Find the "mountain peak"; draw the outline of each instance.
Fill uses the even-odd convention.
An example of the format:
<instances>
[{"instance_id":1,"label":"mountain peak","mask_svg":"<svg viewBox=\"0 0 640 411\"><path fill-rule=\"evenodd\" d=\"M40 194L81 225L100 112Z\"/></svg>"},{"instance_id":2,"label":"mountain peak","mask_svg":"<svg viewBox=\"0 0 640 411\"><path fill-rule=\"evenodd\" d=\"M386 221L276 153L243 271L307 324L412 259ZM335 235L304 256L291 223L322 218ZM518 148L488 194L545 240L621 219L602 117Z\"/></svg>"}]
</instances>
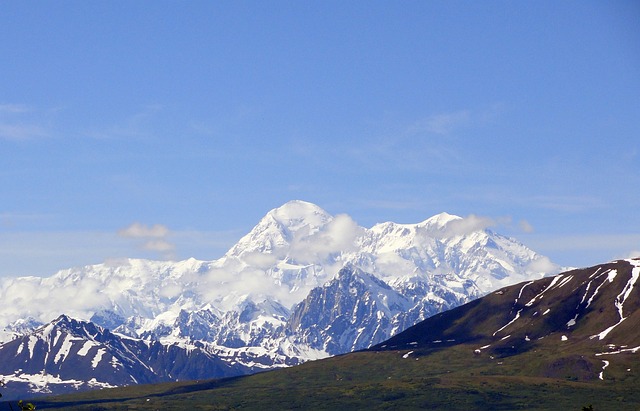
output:
<instances>
[{"instance_id":1,"label":"mountain peak","mask_svg":"<svg viewBox=\"0 0 640 411\"><path fill-rule=\"evenodd\" d=\"M421 223L419 225L435 229L443 229L448 224L453 221L462 219L462 217L444 212L442 212L429 218Z\"/></svg>"},{"instance_id":2,"label":"mountain peak","mask_svg":"<svg viewBox=\"0 0 640 411\"><path fill-rule=\"evenodd\" d=\"M304 225L309 225L317 227L324 225L333 217L320 207L312 203L300 200L292 200L279 207L272 210L267 213L266 217L270 217L287 227L294 230Z\"/></svg>"},{"instance_id":3,"label":"mountain peak","mask_svg":"<svg viewBox=\"0 0 640 411\"><path fill-rule=\"evenodd\" d=\"M268 212L255 227L234 246L226 255L237 256L249 252L272 253L275 249L279 249L290 245L295 233L300 230L306 230L308 234L313 234L334 218L324 210L315 204L299 200L288 201L283 205Z\"/></svg>"}]
</instances>

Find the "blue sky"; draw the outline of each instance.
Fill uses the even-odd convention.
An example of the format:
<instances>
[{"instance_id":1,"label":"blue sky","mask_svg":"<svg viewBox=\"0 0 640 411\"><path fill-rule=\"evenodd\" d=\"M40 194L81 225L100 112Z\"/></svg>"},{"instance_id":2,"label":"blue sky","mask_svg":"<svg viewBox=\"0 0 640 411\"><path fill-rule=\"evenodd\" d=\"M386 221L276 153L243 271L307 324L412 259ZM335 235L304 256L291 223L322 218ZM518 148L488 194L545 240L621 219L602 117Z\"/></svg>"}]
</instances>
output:
<instances>
[{"instance_id":1,"label":"blue sky","mask_svg":"<svg viewBox=\"0 0 640 411\"><path fill-rule=\"evenodd\" d=\"M464 216L473 214L493 219L495 231L512 236L561 265L585 266L640 252L640 2L561 1L511 2L423 1L283 2L63 1L59 2L13 1L0 5L0 276L49 275L59 269L124 257L217 259L267 212L294 198L314 202L333 214L345 213L366 228L383 221L415 223L443 211Z\"/></svg>"}]
</instances>

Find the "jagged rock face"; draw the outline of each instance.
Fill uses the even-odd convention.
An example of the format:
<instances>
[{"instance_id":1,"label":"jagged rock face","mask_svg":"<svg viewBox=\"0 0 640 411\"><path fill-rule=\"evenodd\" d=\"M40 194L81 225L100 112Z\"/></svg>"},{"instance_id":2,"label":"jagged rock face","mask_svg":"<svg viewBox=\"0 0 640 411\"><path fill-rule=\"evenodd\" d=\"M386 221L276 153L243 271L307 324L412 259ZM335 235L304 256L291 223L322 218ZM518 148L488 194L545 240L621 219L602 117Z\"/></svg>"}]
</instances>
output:
<instances>
[{"instance_id":1,"label":"jagged rock face","mask_svg":"<svg viewBox=\"0 0 640 411\"><path fill-rule=\"evenodd\" d=\"M197 379L212 375L229 376L246 374L255 370L230 361L225 361L210 353L204 344L181 345L175 344L167 345L157 341L146 341L121 337L90 322L80 321L62 316L52 322L22 337L13 340L0 346L1 379L6 383L8 392L56 393L69 392L81 389L113 387L141 383L153 383L165 381Z\"/></svg>"},{"instance_id":2,"label":"jagged rock face","mask_svg":"<svg viewBox=\"0 0 640 411\"><path fill-rule=\"evenodd\" d=\"M296 341L327 352L332 355L345 352L345 346L350 351L365 348L390 336L396 317L412 306L411 301L377 278L353 267L348 267L341 270L337 277L324 286L312 290L308 297L296 307L287 325L287 331L296 337Z\"/></svg>"},{"instance_id":3,"label":"jagged rock face","mask_svg":"<svg viewBox=\"0 0 640 411\"><path fill-rule=\"evenodd\" d=\"M368 347L381 341L434 314L459 305L499 287L540 277L560 269L514 240L475 226L462 218L443 213L416 224L382 223L370 229L360 227L346 215L332 216L314 204L295 201L269 212L255 228L218 260L167 262L128 259L124 261L64 270L48 278L25 277L6 280L0 284L0 299L12 309L0 311L1 339L8 341L63 314L92 321L145 355L155 346L159 363L153 366L155 376L135 375L136 381L154 378L183 378L191 374L167 366L166 355L173 355L178 362L183 354L176 347L203 347L191 350L185 360L199 352L223 359L237 373L293 364ZM227 375L225 366L211 365L209 377ZM13 375L17 369L0 364L0 374ZM68 354L77 356L79 347ZM38 369L49 373L48 365ZM30 295L29 301L19 296Z\"/></svg>"}]
</instances>

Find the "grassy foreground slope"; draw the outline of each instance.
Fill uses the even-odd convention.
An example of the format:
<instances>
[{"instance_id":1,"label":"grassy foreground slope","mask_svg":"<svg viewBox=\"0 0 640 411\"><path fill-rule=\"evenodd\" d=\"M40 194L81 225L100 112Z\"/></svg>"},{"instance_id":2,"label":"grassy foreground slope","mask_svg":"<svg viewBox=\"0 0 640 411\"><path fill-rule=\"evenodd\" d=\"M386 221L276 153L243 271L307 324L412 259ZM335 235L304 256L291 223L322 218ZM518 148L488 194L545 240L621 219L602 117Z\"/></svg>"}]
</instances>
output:
<instances>
[{"instance_id":1,"label":"grassy foreground slope","mask_svg":"<svg viewBox=\"0 0 640 411\"><path fill-rule=\"evenodd\" d=\"M481 409L506 410L520 409L533 410L578 410L591 403L596 410L640 410L640 396L637 391L639 381L618 370L614 379L603 381L574 381L570 378L529 377L511 374L513 364L506 358L499 361L474 355L472 347L463 345L431 352L413 353L407 356L407 351L361 352L305 364L297 367L239 378L198 382L148 385L89 392L37 402L38 409L93 410L207 410L252 409L440 409L460 410ZM517 368L530 361L536 363L540 358L514 358Z\"/></svg>"}]
</instances>

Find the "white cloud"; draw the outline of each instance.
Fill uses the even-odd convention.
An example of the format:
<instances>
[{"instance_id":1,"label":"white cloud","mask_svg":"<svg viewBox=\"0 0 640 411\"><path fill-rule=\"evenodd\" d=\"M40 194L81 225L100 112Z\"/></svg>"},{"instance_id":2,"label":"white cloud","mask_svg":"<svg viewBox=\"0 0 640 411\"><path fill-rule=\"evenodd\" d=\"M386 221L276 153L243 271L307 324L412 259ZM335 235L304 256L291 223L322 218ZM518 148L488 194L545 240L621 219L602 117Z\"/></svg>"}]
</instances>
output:
<instances>
[{"instance_id":1,"label":"white cloud","mask_svg":"<svg viewBox=\"0 0 640 411\"><path fill-rule=\"evenodd\" d=\"M262 269L266 269L270 267L277 262L277 256L273 254L264 253L258 252L247 252L242 254L242 260L249 265L257 267Z\"/></svg>"},{"instance_id":2,"label":"white cloud","mask_svg":"<svg viewBox=\"0 0 640 411\"><path fill-rule=\"evenodd\" d=\"M634 250L629 252L621 258L625 259L629 259L640 258L640 250Z\"/></svg>"},{"instance_id":3,"label":"white cloud","mask_svg":"<svg viewBox=\"0 0 640 411\"><path fill-rule=\"evenodd\" d=\"M493 218L478 216L472 214L464 218L453 220L446 224L443 234L445 236L449 236L466 235L474 232L481 231L485 229L496 225L498 223Z\"/></svg>"},{"instance_id":4,"label":"white cloud","mask_svg":"<svg viewBox=\"0 0 640 411\"><path fill-rule=\"evenodd\" d=\"M123 237L136 238L161 238L166 237L169 233L169 229L165 226L160 224L156 224L152 226L148 226L138 222L134 222L129 226L125 228L118 231L118 234Z\"/></svg>"},{"instance_id":5,"label":"white cloud","mask_svg":"<svg viewBox=\"0 0 640 411\"><path fill-rule=\"evenodd\" d=\"M307 262L314 261L318 258L322 260L334 253L352 250L355 246L354 242L356 238L360 233L362 229L351 217L345 214L341 214L334 217L332 221L326 225L319 231L307 237L305 232L302 236L298 236L292 241L290 255L301 262Z\"/></svg>"},{"instance_id":6,"label":"white cloud","mask_svg":"<svg viewBox=\"0 0 640 411\"><path fill-rule=\"evenodd\" d=\"M550 258L542 256L534 260L526 267L526 271L530 273L557 273L559 266L551 262Z\"/></svg>"},{"instance_id":7,"label":"white cloud","mask_svg":"<svg viewBox=\"0 0 640 411\"><path fill-rule=\"evenodd\" d=\"M169 229L165 226L160 224L149 226L136 222L127 227L118 231L118 235L125 238L131 238L143 241L141 248L145 250L159 252L164 259L175 259L173 252L176 248L174 243L168 241L167 238L171 233Z\"/></svg>"},{"instance_id":8,"label":"white cloud","mask_svg":"<svg viewBox=\"0 0 640 411\"><path fill-rule=\"evenodd\" d=\"M64 312L71 316L88 319L94 307L109 303L108 296L103 293L102 284L98 281L90 277L74 278L74 287L68 287L64 279L28 277L22 277L4 281L0 285L0 298L3 302L3 309L0 313L0 322L6 324L18 318L31 315L42 322L50 321L61 313L59 308L64 306Z\"/></svg>"},{"instance_id":9,"label":"white cloud","mask_svg":"<svg viewBox=\"0 0 640 411\"><path fill-rule=\"evenodd\" d=\"M172 251L175 249L175 245L163 239L159 239L157 240L150 240L146 242L143 246L145 250L153 251L166 252Z\"/></svg>"}]
</instances>

